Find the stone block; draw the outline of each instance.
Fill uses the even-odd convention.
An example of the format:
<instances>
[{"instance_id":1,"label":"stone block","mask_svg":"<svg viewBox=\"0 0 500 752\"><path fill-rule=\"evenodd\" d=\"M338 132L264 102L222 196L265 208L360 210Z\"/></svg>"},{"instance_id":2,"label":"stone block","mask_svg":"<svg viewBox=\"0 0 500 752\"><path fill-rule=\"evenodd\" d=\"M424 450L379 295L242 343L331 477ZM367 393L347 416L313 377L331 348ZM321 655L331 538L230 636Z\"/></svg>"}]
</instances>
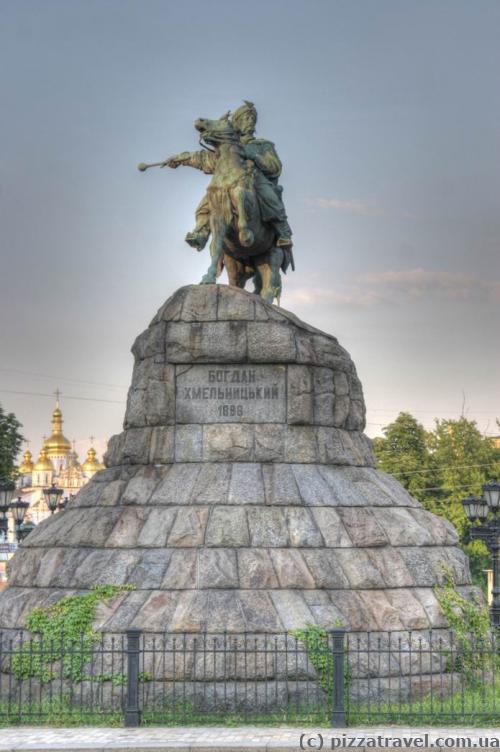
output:
<instances>
[{"instance_id":1,"label":"stone block","mask_svg":"<svg viewBox=\"0 0 500 752\"><path fill-rule=\"evenodd\" d=\"M121 459L123 464L147 464L149 460L150 447L152 428L129 428L124 433L124 440Z\"/></svg>"},{"instance_id":2,"label":"stone block","mask_svg":"<svg viewBox=\"0 0 500 752\"><path fill-rule=\"evenodd\" d=\"M263 465L262 467L266 498L266 503L272 505L299 505L303 504L302 499L292 467L287 464L277 464L275 465Z\"/></svg>"},{"instance_id":3,"label":"stone block","mask_svg":"<svg viewBox=\"0 0 500 752\"><path fill-rule=\"evenodd\" d=\"M145 409L146 401L146 394L144 389L130 388L128 393L126 411L123 425L125 429L133 427L142 427L146 425Z\"/></svg>"},{"instance_id":4,"label":"stone block","mask_svg":"<svg viewBox=\"0 0 500 752\"><path fill-rule=\"evenodd\" d=\"M217 318L217 294L218 290L216 285L194 285L189 287L185 295L182 307L181 320L187 322L196 322L215 321Z\"/></svg>"},{"instance_id":5,"label":"stone block","mask_svg":"<svg viewBox=\"0 0 500 752\"><path fill-rule=\"evenodd\" d=\"M330 507L312 507L311 509L314 520L317 527L321 533L327 547L335 548L342 547L348 548L352 546L351 540L342 522L337 510Z\"/></svg>"},{"instance_id":6,"label":"stone block","mask_svg":"<svg viewBox=\"0 0 500 752\"><path fill-rule=\"evenodd\" d=\"M214 425L206 425L203 429L203 458L205 462L234 461L248 462L253 460L254 439L253 432L253 426L244 424L218 424Z\"/></svg>"},{"instance_id":7,"label":"stone block","mask_svg":"<svg viewBox=\"0 0 500 752\"><path fill-rule=\"evenodd\" d=\"M351 431L363 431L366 424L365 414L366 414L364 402L357 400L351 400L349 406L349 412L345 424L346 428Z\"/></svg>"},{"instance_id":8,"label":"stone block","mask_svg":"<svg viewBox=\"0 0 500 752\"><path fill-rule=\"evenodd\" d=\"M132 547L136 546L140 531L147 520L149 515L149 510L139 507L131 507L125 509L121 512L112 529L101 544L111 548ZM99 520L99 528L101 524L101 520ZM115 512L120 510L111 510Z\"/></svg>"},{"instance_id":9,"label":"stone block","mask_svg":"<svg viewBox=\"0 0 500 752\"><path fill-rule=\"evenodd\" d=\"M162 588L172 590L197 589L198 585L197 550L193 549L173 549L170 556L167 570L162 584Z\"/></svg>"},{"instance_id":10,"label":"stone block","mask_svg":"<svg viewBox=\"0 0 500 752\"><path fill-rule=\"evenodd\" d=\"M136 566L130 575L129 584L141 589L148 590L160 588L170 559L171 553L168 549L145 549L142 554ZM151 623L146 614L142 612L143 624L147 622L149 631L154 628Z\"/></svg>"},{"instance_id":11,"label":"stone block","mask_svg":"<svg viewBox=\"0 0 500 752\"><path fill-rule=\"evenodd\" d=\"M238 577L235 551L224 549L207 548L198 550L198 586L201 588L238 588Z\"/></svg>"},{"instance_id":12,"label":"stone block","mask_svg":"<svg viewBox=\"0 0 500 752\"><path fill-rule=\"evenodd\" d=\"M233 505L247 504L260 505L265 504L265 496L261 464L256 463L235 463L232 467L231 479L227 503Z\"/></svg>"},{"instance_id":13,"label":"stone block","mask_svg":"<svg viewBox=\"0 0 500 752\"><path fill-rule=\"evenodd\" d=\"M232 466L228 463L220 463L212 464L206 463L201 466L191 493L191 503L198 504L226 504L229 492L229 487L232 471Z\"/></svg>"},{"instance_id":14,"label":"stone block","mask_svg":"<svg viewBox=\"0 0 500 752\"><path fill-rule=\"evenodd\" d=\"M335 551L324 549L313 550L306 550L302 551L302 555L313 577L316 588L323 589L348 588L349 583L347 578L340 566Z\"/></svg>"},{"instance_id":15,"label":"stone block","mask_svg":"<svg viewBox=\"0 0 500 752\"><path fill-rule=\"evenodd\" d=\"M149 631L164 632L168 627L175 612L177 605L177 594L170 592L157 590L152 592L142 605L139 613L131 624L131 627L142 628L143 624L147 622Z\"/></svg>"},{"instance_id":16,"label":"stone block","mask_svg":"<svg viewBox=\"0 0 500 752\"><path fill-rule=\"evenodd\" d=\"M180 319L184 300L189 290L189 286L185 286L176 291L173 295L168 298L166 302L162 305L153 319L152 324L162 321L174 321Z\"/></svg>"},{"instance_id":17,"label":"stone block","mask_svg":"<svg viewBox=\"0 0 500 752\"><path fill-rule=\"evenodd\" d=\"M366 552L373 566L380 569L384 574L384 580L387 588L404 588L411 587L413 583L412 577L399 550L390 546L374 549L367 549Z\"/></svg>"},{"instance_id":18,"label":"stone block","mask_svg":"<svg viewBox=\"0 0 500 752\"><path fill-rule=\"evenodd\" d=\"M362 456L356 452L350 436L346 432L336 428L320 426L314 428L316 437L318 462L326 464L351 465L358 464L363 464Z\"/></svg>"},{"instance_id":19,"label":"stone block","mask_svg":"<svg viewBox=\"0 0 500 752\"><path fill-rule=\"evenodd\" d=\"M177 605L169 627L169 631L176 632L203 632L206 628L208 593L203 591L185 591L178 594ZM211 602L213 597L210 593Z\"/></svg>"},{"instance_id":20,"label":"stone block","mask_svg":"<svg viewBox=\"0 0 500 752\"><path fill-rule=\"evenodd\" d=\"M156 505L184 505L190 503L191 495L200 471L200 465L177 463L167 468L167 472L163 479L158 485L152 495L150 503Z\"/></svg>"},{"instance_id":21,"label":"stone block","mask_svg":"<svg viewBox=\"0 0 500 752\"><path fill-rule=\"evenodd\" d=\"M106 468L111 468L122 464L123 456L123 449L125 441L125 432L114 435L109 439L106 452L104 453L103 460Z\"/></svg>"},{"instance_id":22,"label":"stone block","mask_svg":"<svg viewBox=\"0 0 500 752\"><path fill-rule=\"evenodd\" d=\"M339 548L336 552L337 559L349 582L351 588L356 590L378 588L385 589L385 583L383 573L373 563L374 553L371 560L363 549L343 548ZM317 512L321 510L314 510Z\"/></svg>"},{"instance_id":23,"label":"stone block","mask_svg":"<svg viewBox=\"0 0 500 752\"><path fill-rule=\"evenodd\" d=\"M265 424L261 425L255 425L255 460L258 462L283 462L285 453L285 426L281 424Z\"/></svg>"},{"instance_id":24,"label":"stone block","mask_svg":"<svg viewBox=\"0 0 500 752\"><path fill-rule=\"evenodd\" d=\"M175 431L175 462L200 462L202 459L202 427L199 425L189 425L177 425Z\"/></svg>"},{"instance_id":25,"label":"stone block","mask_svg":"<svg viewBox=\"0 0 500 752\"><path fill-rule=\"evenodd\" d=\"M267 323L257 321L248 323L248 359L252 362L269 362L282 363L295 362L296 358L296 351L293 330L288 323L268 322Z\"/></svg>"},{"instance_id":26,"label":"stone block","mask_svg":"<svg viewBox=\"0 0 500 752\"><path fill-rule=\"evenodd\" d=\"M237 552L240 583L240 587L244 589L273 589L279 587L279 583L268 551L261 549L242 549Z\"/></svg>"},{"instance_id":27,"label":"stone block","mask_svg":"<svg viewBox=\"0 0 500 752\"><path fill-rule=\"evenodd\" d=\"M99 499L99 506L114 506L120 504L122 496L126 487L127 482L124 480L115 480L103 485L103 490Z\"/></svg>"},{"instance_id":28,"label":"stone block","mask_svg":"<svg viewBox=\"0 0 500 752\"><path fill-rule=\"evenodd\" d=\"M332 489L325 480L319 467L312 464L306 465L295 464L290 468L293 473L301 498L301 503L311 506L334 506L337 500L333 498Z\"/></svg>"},{"instance_id":29,"label":"stone block","mask_svg":"<svg viewBox=\"0 0 500 752\"><path fill-rule=\"evenodd\" d=\"M288 530L284 513L280 508L255 508L249 507L247 511L247 517L250 533L251 545L254 547L283 547L289 544Z\"/></svg>"},{"instance_id":30,"label":"stone block","mask_svg":"<svg viewBox=\"0 0 500 752\"><path fill-rule=\"evenodd\" d=\"M314 621L310 610L304 598L300 592L288 590L280 590L272 593L271 597L275 608L286 630L293 630L303 628Z\"/></svg>"},{"instance_id":31,"label":"stone block","mask_svg":"<svg viewBox=\"0 0 500 752\"><path fill-rule=\"evenodd\" d=\"M433 536L429 527L425 527L417 522L408 509L394 508L383 508L377 509L376 513L379 523L384 529L388 538L393 546L431 545L434 543Z\"/></svg>"},{"instance_id":32,"label":"stone block","mask_svg":"<svg viewBox=\"0 0 500 752\"><path fill-rule=\"evenodd\" d=\"M175 382L173 368L168 372L168 379L162 381L149 379L145 393L144 406L145 418L146 424L154 426L158 425L173 424L175 421Z\"/></svg>"},{"instance_id":33,"label":"stone block","mask_svg":"<svg viewBox=\"0 0 500 752\"><path fill-rule=\"evenodd\" d=\"M158 468L147 466L140 469L128 483L121 498L121 503L125 505L144 505L148 503L157 485L161 482L162 474Z\"/></svg>"},{"instance_id":34,"label":"stone block","mask_svg":"<svg viewBox=\"0 0 500 752\"><path fill-rule=\"evenodd\" d=\"M317 445L315 427L309 426L288 426L285 435L285 462L294 463L313 463L318 461Z\"/></svg>"},{"instance_id":35,"label":"stone block","mask_svg":"<svg viewBox=\"0 0 500 752\"><path fill-rule=\"evenodd\" d=\"M302 507L290 507L285 510L290 545L300 547L319 547L323 545L323 539L312 517L310 510Z\"/></svg>"},{"instance_id":36,"label":"stone block","mask_svg":"<svg viewBox=\"0 0 500 752\"><path fill-rule=\"evenodd\" d=\"M166 325L162 320L157 323L150 325L150 327L137 337L132 347L132 352L135 358L141 360L160 354L164 354L165 348Z\"/></svg>"},{"instance_id":37,"label":"stone block","mask_svg":"<svg viewBox=\"0 0 500 752\"><path fill-rule=\"evenodd\" d=\"M413 596L411 590L399 588L392 590L387 590L385 594L391 605L396 610L399 615L404 627L411 630L425 629L429 627L429 621L425 610L419 600Z\"/></svg>"},{"instance_id":38,"label":"stone block","mask_svg":"<svg viewBox=\"0 0 500 752\"><path fill-rule=\"evenodd\" d=\"M271 632L284 632L284 626L278 615L270 596L269 592L254 590L252 591L240 591L239 595L239 599L245 623L244 631Z\"/></svg>"},{"instance_id":39,"label":"stone block","mask_svg":"<svg viewBox=\"0 0 500 752\"><path fill-rule=\"evenodd\" d=\"M150 432L149 462L154 465L159 464L167 464L174 461L175 439L175 430L173 426L157 426L149 430Z\"/></svg>"},{"instance_id":40,"label":"stone block","mask_svg":"<svg viewBox=\"0 0 500 752\"><path fill-rule=\"evenodd\" d=\"M333 423L334 427L343 428L349 415L351 404L349 396L339 396L335 395L335 399L333 405Z\"/></svg>"},{"instance_id":41,"label":"stone block","mask_svg":"<svg viewBox=\"0 0 500 752\"><path fill-rule=\"evenodd\" d=\"M254 320L255 316L255 300L256 296L246 291L238 291L235 295L235 289L224 285L218 285L218 291L219 295L218 302L217 316L218 320Z\"/></svg>"},{"instance_id":42,"label":"stone block","mask_svg":"<svg viewBox=\"0 0 500 752\"><path fill-rule=\"evenodd\" d=\"M287 369L287 422L291 424L308 425L313 423L314 417L313 394L313 377L310 368L306 366L294 365L289 365Z\"/></svg>"},{"instance_id":43,"label":"stone block","mask_svg":"<svg viewBox=\"0 0 500 752\"><path fill-rule=\"evenodd\" d=\"M286 421L286 380L285 367L281 365L251 365L241 363L218 367L202 364L189 367L177 366L176 417L177 423L198 423L202 424L227 423L277 423Z\"/></svg>"},{"instance_id":44,"label":"stone block","mask_svg":"<svg viewBox=\"0 0 500 752\"><path fill-rule=\"evenodd\" d=\"M192 508L180 509L177 514L176 519L168 538L168 545L176 547L194 547L203 545L208 515L208 508L204 507L190 507Z\"/></svg>"},{"instance_id":45,"label":"stone block","mask_svg":"<svg viewBox=\"0 0 500 752\"><path fill-rule=\"evenodd\" d=\"M211 607L207 612L206 621L206 628L208 632L221 632L225 629L229 632L241 632L245 631L245 622L240 603L240 597L238 592L233 590L214 590L210 592L209 598ZM221 702L223 695L222 690L219 696Z\"/></svg>"},{"instance_id":46,"label":"stone block","mask_svg":"<svg viewBox=\"0 0 500 752\"><path fill-rule=\"evenodd\" d=\"M391 540L390 534L386 534L382 525L378 523L377 518L378 512L375 513L368 509L359 507L347 507L336 510L341 519L350 539L355 547L369 547L388 546Z\"/></svg>"},{"instance_id":47,"label":"stone block","mask_svg":"<svg viewBox=\"0 0 500 752\"><path fill-rule=\"evenodd\" d=\"M339 371L339 372L333 372L334 390L336 398L343 396L349 396L349 381L347 376L345 372Z\"/></svg>"},{"instance_id":48,"label":"stone block","mask_svg":"<svg viewBox=\"0 0 500 752\"><path fill-rule=\"evenodd\" d=\"M195 363L199 362L238 363L245 362L247 358L247 343L246 322L240 321L234 321L224 322L216 322L198 323L172 322L167 325L166 353L168 361L172 363Z\"/></svg>"},{"instance_id":49,"label":"stone block","mask_svg":"<svg viewBox=\"0 0 500 752\"><path fill-rule=\"evenodd\" d=\"M213 507L209 520L205 540L205 545L213 547L233 547L248 546L250 543L250 538L245 509L238 507Z\"/></svg>"},{"instance_id":50,"label":"stone block","mask_svg":"<svg viewBox=\"0 0 500 752\"><path fill-rule=\"evenodd\" d=\"M158 507L148 508L148 515L137 537L137 541L136 546L143 547L153 548L166 546L167 540L175 519L177 513L175 509Z\"/></svg>"},{"instance_id":51,"label":"stone block","mask_svg":"<svg viewBox=\"0 0 500 752\"><path fill-rule=\"evenodd\" d=\"M281 588L314 588L315 584L312 576L303 558L301 551L294 549L271 549L269 553Z\"/></svg>"}]
</instances>

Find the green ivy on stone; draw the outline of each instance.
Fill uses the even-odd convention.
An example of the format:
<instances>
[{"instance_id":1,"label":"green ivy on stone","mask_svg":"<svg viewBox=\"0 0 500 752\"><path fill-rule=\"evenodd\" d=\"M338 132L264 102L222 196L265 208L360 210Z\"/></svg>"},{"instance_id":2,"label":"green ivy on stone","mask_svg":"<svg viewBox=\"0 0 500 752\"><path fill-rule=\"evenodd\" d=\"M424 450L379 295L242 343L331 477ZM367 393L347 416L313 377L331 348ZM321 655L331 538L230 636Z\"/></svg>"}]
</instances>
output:
<instances>
[{"instance_id":1,"label":"green ivy on stone","mask_svg":"<svg viewBox=\"0 0 500 752\"><path fill-rule=\"evenodd\" d=\"M12 672L17 679L37 678L43 683L47 683L59 677L80 683L85 677L85 668L92 658L94 647L102 639L101 635L92 629L97 607L100 603L126 591L134 590L134 586L98 585L87 594L66 596L48 607L36 607L27 618L27 629L38 638L24 642L13 654Z\"/></svg>"}]
</instances>

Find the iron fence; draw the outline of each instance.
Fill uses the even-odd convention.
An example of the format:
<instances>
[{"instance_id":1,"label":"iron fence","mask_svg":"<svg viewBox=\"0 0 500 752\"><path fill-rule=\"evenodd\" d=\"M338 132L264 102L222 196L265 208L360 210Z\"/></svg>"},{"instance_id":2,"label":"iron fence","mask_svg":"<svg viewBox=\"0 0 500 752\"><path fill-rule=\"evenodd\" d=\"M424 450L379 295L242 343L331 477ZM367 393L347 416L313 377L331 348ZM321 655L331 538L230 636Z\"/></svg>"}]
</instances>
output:
<instances>
[{"instance_id":1,"label":"iron fence","mask_svg":"<svg viewBox=\"0 0 500 752\"><path fill-rule=\"evenodd\" d=\"M0 633L0 723L114 724L118 725L161 724L311 723L339 727L361 723L500 723L500 640L497 632L480 639L472 635L464 636L443 630L406 632L349 632L339 629L327 631L304 630L297 634L232 634L145 633L133 629L124 634L85 634L74 637L63 633L46 637L15 632Z\"/></svg>"}]
</instances>

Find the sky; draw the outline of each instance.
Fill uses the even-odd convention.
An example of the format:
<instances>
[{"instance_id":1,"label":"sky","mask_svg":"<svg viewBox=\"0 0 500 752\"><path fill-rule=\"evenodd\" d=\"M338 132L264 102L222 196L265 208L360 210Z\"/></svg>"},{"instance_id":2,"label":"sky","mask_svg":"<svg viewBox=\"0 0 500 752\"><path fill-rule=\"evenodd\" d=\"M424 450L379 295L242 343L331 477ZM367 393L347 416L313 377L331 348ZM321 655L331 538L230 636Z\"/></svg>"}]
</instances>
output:
<instances>
[{"instance_id":1,"label":"sky","mask_svg":"<svg viewBox=\"0 0 500 752\"><path fill-rule=\"evenodd\" d=\"M133 362L129 347L165 299L181 285L199 282L208 265L208 251L197 255L183 240L210 178L191 169L137 171L136 165L199 147L193 123L197 117L217 117L247 100L255 102L259 115L257 135L274 141L284 166L281 182L294 240L297 270L285 278L282 305L312 324L335 335L352 355L364 387L369 435L374 436L402 410L410 411L430 429L435 418L457 418L462 412L488 434L499 434L495 419L500 416L500 252L500 2L492 0L210 0L0 0L0 404L18 417L35 454L49 429L54 390L61 389L66 434L83 452L93 434L99 450L121 427Z\"/></svg>"}]
</instances>

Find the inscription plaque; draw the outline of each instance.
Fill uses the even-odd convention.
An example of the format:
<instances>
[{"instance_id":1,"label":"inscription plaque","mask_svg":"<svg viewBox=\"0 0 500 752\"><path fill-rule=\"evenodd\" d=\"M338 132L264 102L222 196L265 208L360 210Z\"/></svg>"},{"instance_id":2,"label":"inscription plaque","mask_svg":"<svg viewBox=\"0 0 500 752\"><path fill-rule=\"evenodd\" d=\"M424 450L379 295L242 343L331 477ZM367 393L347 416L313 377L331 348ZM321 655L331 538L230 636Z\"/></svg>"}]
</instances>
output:
<instances>
[{"instance_id":1,"label":"inscription plaque","mask_svg":"<svg viewBox=\"0 0 500 752\"><path fill-rule=\"evenodd\" d=\"M284 366L243 364L227 366L194 365L185 369L179 366L176 376L176 421L180 423L270 423L286 421L286 379Z\"/></svg>"}]
</instances>

